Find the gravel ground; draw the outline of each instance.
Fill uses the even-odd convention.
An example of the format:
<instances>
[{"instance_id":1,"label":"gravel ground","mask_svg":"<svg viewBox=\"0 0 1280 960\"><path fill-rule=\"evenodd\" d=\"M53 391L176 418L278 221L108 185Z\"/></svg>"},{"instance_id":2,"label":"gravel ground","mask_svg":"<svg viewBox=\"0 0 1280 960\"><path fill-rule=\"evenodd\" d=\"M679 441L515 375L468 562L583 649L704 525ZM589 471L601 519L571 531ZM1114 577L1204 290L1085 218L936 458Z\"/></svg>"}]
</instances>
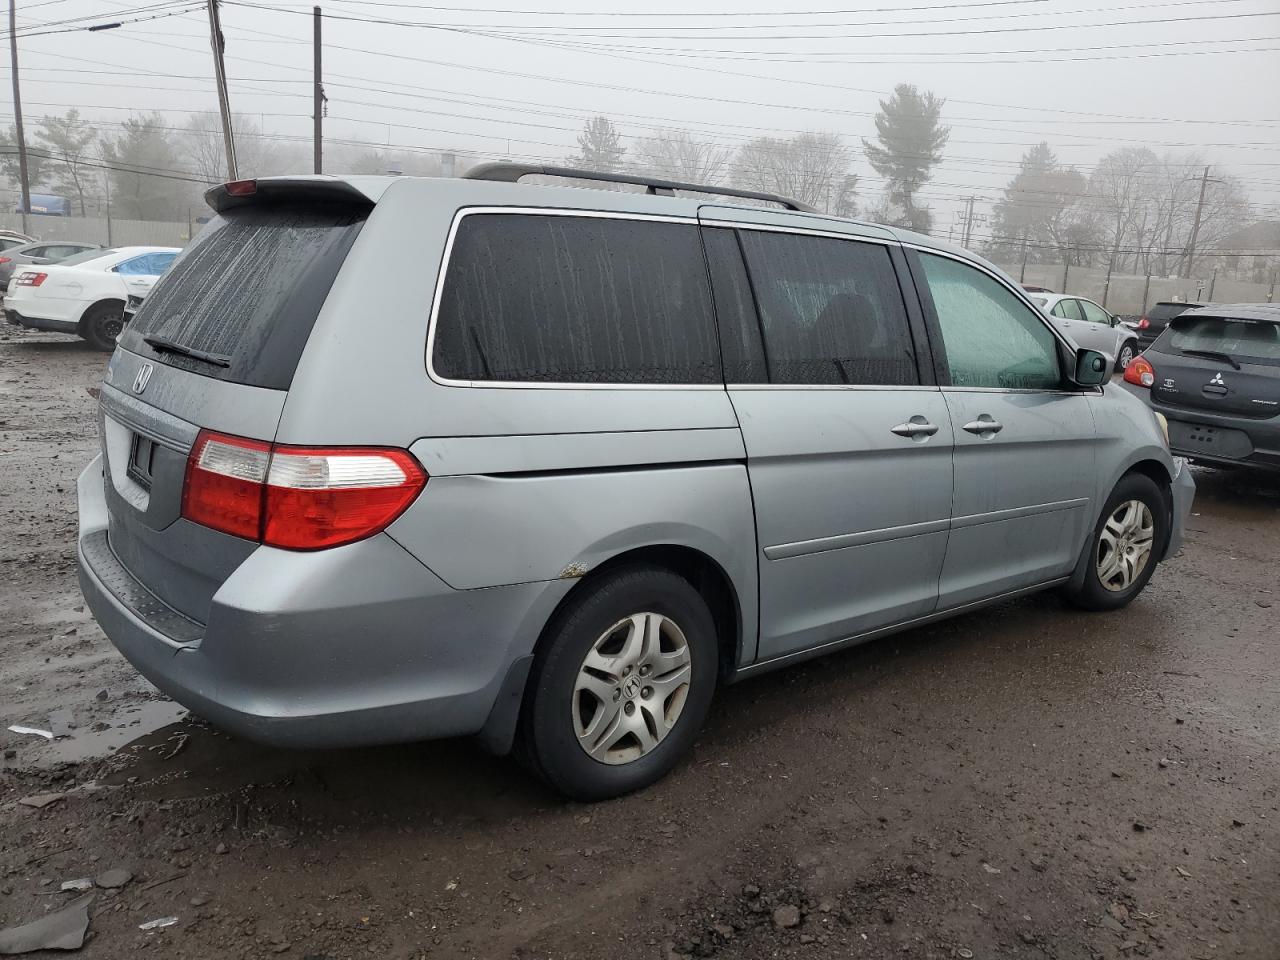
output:
<instances>
[{"instance_id":1,"label":"gravel ground","mask_svg":"<svg viewBox=\"0 0 1280 960\"><path fill-rule=\"evenodd\" d=\"M74 579L75 478L96 447L94 385L105 359L78 342L0 329L0 928L37 918L75 897L58 886L120 867L133 876L121 889L97 889L83 956L386 958L942 958L1280 958L1280 576L1280 477L1196 470L1200 489L1185 546L1127 611L1106 616L1075 612L1050 595L1019 600L723 690L694 754L669 779L637 796L593 806L565 803L507 763L461 741L328 753L282 752L238 741L187 717L127 667L87 614ZM2 730L17 722L70 734L53 742ZM40 794L59 797L38 810L18 801ZM177 923L150 933L138 925L165 916Z\"/></svg>"}]
</instances>

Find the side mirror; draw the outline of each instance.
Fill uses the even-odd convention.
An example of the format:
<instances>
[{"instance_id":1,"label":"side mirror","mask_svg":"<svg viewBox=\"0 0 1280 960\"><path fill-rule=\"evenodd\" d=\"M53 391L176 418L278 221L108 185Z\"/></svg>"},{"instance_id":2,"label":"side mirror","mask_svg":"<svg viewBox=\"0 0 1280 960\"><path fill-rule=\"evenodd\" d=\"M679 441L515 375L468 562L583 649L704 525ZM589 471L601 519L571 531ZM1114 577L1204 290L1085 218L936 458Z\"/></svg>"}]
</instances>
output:
<instances>
[{"instance_id":1,"label":"side mirror","mask_svg":"<svg viewBox=\"0 0 1280 960\"><path fill-rule=\"evenodd\" d=\"M1078 386L1096 386L1105 383L1108 378L1110 362L1105 355L1097 351L1085 349L1079 349L1076 353L1075 373L1072 379Z\"/></svg>"}]
</instances>

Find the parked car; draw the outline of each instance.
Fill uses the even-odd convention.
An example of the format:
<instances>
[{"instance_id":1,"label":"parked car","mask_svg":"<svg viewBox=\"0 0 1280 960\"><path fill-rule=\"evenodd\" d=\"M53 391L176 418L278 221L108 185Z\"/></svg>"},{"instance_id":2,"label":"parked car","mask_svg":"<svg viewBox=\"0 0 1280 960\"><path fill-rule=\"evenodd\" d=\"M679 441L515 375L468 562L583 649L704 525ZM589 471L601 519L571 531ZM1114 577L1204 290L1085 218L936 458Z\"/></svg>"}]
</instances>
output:
<instances>
[{"instance_id":1,"label":"parked car","mask_svg":"<svg viewBox=\"0 0 1280 960\"><path fill-rule=\"evenodd\" d=\"M1280 470L1280 305L1260 304L1217 305L1185 311L1171 321L1150 348L1126 370L1125 381L1148 389L1151 406L1167 418L1171 447L1177 453L1209 464L1230 465L1244 464Z\"/></svg>"},{"instance_id":2,"label":"parked car","mask_svg":"<svg viewBox=\"0 0 1280 960\"><path fill-rule=\"evenodd\" d=\"M0 229L0 251L4 251L33 241L35 238L13 231Z\"/></svg>"},{"instance_id":3,"label":"parked car","mask_svg":"<svg viewBox=\"0 0 1280 960\"><path fill-rule=\"evenodd\" d=\"M1093 301L1083 298L1052 294L1054 295L1032 295L1031 299L1049 315L1057 327L1078 345L1104 353L1113 360L1116 370L1124 370L1138 353L1139 336L1104 308Z\"/></svg>"},{"instance_id":4,"label":"parked car","mask_svg":"<svg viewBox=\"0 0 1280 960\"><path fill-rule=\"evenodd\" d=\"M1190 309L1205 306L1206 303L1186 301L1160 301L1147 310L1137 322L1136 327L1138 333L1140 350L1146 350L1164 330L1173 318Z\"/></svg>"},{"instance_id":5,"label":"parked car","mask_svg":"<svg viewBox=\"0 0 1280 960\"><path fill-rule=\"evenodd\" d=\"M51 265L23 269L10 281L4 301L5 313L11 323L31 329L78 334L100 350L111 350L122 327L125 302L130 291L144 292L150 289L179 252L178 248L134 246L84 252Z\"/></svg>"},{"instance_id":6,"label":"parked car","mask_svg":"<svg viewBox=\"0 0 1280 960\"><path fill-rule=\"evenodd\" d=\"M693 744L717 686L1008 597L1053 587L1088 609L1113 610L1131 602L1180 539L1195 485L1142 400L1109 383L1109 359L1071 344L999 269L958 248L907 232L817 214L786 198L766 197L790 210L730 205L728 189L639 179L651 191L689 190L705 199L516 183L547 168L493 163L458 179L297 177L234 182L208 192L216 213L123 332L101 388L102 451L79 478L81 587L102 629L142 674L200 716L249 737L281 745L334 746L473 734L498 753L514 745L557 790L588 800L618 795L661 778ZM551 176L597 179L591 172L550 169Z\"/></svg>"},{"instance_id":7,"label":"parked car","mask_svg":"<svg viewBox=\"0 0 1280 960\"><path fill-rule=\"evenodd\" d=\"M13 246L0 253L0 289L6 288L16 269L30 265L38 265L61 262L70 257L90 251L101 250L101 244L73 241L38 241Z\"/></svg>"}]
</instances>

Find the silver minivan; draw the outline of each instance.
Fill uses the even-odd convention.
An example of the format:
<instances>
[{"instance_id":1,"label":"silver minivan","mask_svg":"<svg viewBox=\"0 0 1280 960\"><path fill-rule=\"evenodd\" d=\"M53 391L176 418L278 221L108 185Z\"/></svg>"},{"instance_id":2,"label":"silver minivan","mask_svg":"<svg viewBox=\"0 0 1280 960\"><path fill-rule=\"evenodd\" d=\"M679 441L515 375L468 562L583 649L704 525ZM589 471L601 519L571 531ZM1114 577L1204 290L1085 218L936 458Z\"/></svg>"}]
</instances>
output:
<instances>
[{"instance_id":1,"label":"silver minivan","mask_svg":"<svg viewBox=\"0 0 1280 960\"><path fill-rule=\"evenodd\" d=\"M290 746L334 746L475 734L493 752L518 751L554 788L583 799L607 798L652 783L693 743L719 685L1015 595L1056 587L1082 607L1108 611L1128 604L1179 542L1195 487L1153 413L1129 392L1108 385L1109 361L1066 340L1008 276L967 252L898 230L819 215L787 199L637 178L644 192L519 183L528 173L628 179L499 163L460 179L298 177L231 182L208 193L215 216L141 306L110 360L100 399L102 451L79 478L81 588L104 631L144 676L197 714L249 738Z\"/></svg>"}]
</instances>

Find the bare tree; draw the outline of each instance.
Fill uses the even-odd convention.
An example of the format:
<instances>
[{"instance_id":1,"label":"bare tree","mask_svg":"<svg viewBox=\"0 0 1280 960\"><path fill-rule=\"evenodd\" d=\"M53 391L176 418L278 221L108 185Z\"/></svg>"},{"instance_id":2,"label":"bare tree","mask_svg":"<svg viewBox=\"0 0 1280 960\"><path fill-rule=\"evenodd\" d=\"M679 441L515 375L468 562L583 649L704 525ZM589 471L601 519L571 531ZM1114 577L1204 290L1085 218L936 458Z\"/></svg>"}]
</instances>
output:
<instances>
[{"instance_id":1,"label":"bare tree","mask_svg":"<svg viewBox=\"0 0 1280 960\"><path fill-rule=\"evenodd\" d=\"M732 153L731 147L695 139L686 131L658 127L649 136L635 140L632 150L634 168L639 172L668 179L714 185L720 183L726 173Z\"/></svg>"},{"instance_id":2,"label":"bare tree","mask_svg":"<svg viewBox=\"0 0 1280 960\"><path fill-rule=\"evenodd\" d=\"M97 139L97 133L93 125L82 121L77 110L71 109L62 117L47 116L43 118L35 135L36 149L44 152L47 159L45 166L55 189L75 197L81 217L87 215L87 199L93 195L99 178L94 159L94 149Z\"/></svg>"},{"instance_id":3,"label":"bare tree","mask_svg":"<svg viewBox=\"0 0 1280 960\"><path fill-rule=\"evenodd\" d=\"M829 212L847 216L855 213L856 176L850 173L852 153L839 136L832 133L805 133L789 139L761 138L749 142L739 149L731 170L733 186L784 195Z\"/></svg>"},{"instance_id":4,"label":"bare tree","mask_svg":"<svg viewBox=\"0 0 1280 960\"><path fill-rule=\"evenodd\" d=\"M199 177L213 183L226 180L225 152L221 123L218 114L210 111L191 114L181 133L182 146L191 167ZM260 176L283 171L279 169L284 153L275 142L265 137L258 123L244 114L232 114L232 124L239 174L244 177Z\"/></svg>"}]
</instances>

